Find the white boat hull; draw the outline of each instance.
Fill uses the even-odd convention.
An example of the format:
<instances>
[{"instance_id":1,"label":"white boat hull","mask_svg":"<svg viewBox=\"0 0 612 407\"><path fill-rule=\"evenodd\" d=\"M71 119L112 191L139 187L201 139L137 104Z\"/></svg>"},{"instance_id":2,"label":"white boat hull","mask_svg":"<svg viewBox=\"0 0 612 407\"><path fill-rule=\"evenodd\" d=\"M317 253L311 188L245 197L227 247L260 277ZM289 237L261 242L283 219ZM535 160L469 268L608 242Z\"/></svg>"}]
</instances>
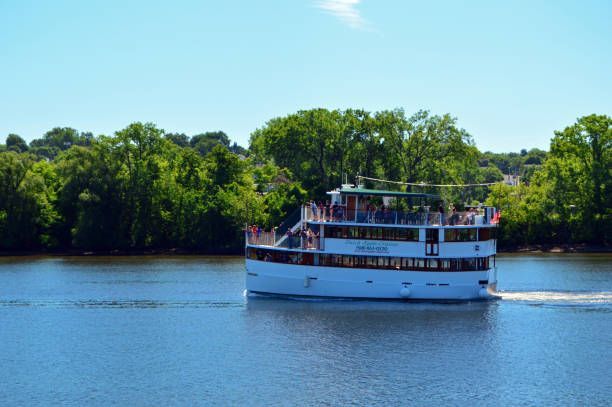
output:
<instances>
[{"instance_id":1,"label":"white boat hull","mask_svg":"<svg viewBox=\"0 0 612 407\"><path fill-rule=\"evenodd\" d=\"M434 272L328 267L275 263L246 259L246 288L249 293L315 297L380 299L415 300L462 300L491 299L496 286L496 273L494 268L483 271L453 272Z\"/></svg>"}]
</instances>

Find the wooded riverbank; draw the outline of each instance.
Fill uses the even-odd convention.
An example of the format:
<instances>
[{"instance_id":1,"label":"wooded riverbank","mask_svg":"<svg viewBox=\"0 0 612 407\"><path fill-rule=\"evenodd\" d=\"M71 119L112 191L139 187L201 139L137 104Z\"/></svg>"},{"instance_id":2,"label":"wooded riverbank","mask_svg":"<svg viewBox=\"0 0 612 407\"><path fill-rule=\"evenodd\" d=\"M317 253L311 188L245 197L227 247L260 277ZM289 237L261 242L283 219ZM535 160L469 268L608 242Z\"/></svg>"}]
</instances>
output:
<instances>
[{"instance_id":1,"label":"wooded riverbank","mask_svg":"<svg viewBox=\"0 0 612 407\"><path fill-rule=\"evenodd\" d=\"M604 115L589 115L553 135L550 152L535 149L503 154L478 151L469 132L456 126L456 119L449 115L437 116L421 110L408 118L402 110L380 111L311 109L272 120L252 133L248 150L232 142L222 131L192 135L165 132L150 123L134 123L110 136L82 133L70 128L56 128L28 144L16 135L9 135L0 150L0 251L32 253L163 253L168 252L222 254L243 252L243 226L256 224L268 230L279 225L298 207L311 199L325 203L326 192L359 175L372 178L405 181L409 186L392 185L383 187L440 194L442 207L455 207L459 211L479 203L500 208L499 248L530 248L575 251L574 247L608 247L612 236L612 119ZM458 185L439 189L428 184ZM489 187L464 184L496 183ZM365 187L382 187L368 180Z\"/></svg>"}]
</instances>

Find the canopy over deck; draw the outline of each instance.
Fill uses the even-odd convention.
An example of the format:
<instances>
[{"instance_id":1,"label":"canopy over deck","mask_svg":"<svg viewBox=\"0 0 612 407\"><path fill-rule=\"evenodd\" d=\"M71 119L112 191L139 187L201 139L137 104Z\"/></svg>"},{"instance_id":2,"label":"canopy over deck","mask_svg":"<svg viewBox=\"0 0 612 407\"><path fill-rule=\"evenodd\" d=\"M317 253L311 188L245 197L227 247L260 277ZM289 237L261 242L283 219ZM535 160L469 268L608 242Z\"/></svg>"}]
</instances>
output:
<instances>
[{"instance_id":1,"label":"canopy over deck","mask_svg":"<svg viewBox=\"0 0 612 407\"><path fill-rule=\"evenodd\" d=\"M406 198L412 199L413 198L422 198L426 199L439 200L440 196L436 194L415 193L407 192L384 190L380 190L350 187L343 187L333 192L339 193L344 195L367 196L381 196L385 197Z\"/></svg>"}]
</instances>

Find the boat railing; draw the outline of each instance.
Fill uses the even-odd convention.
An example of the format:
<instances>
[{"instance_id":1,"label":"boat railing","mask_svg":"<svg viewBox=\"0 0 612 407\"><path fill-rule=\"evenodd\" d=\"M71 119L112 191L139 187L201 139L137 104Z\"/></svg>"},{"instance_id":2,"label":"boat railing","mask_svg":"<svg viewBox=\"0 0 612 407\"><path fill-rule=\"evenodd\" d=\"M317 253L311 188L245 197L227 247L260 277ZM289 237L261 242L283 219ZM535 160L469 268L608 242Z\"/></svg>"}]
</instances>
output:
<instances>
[{"instance_id":1,"label":"boat railing","mask_svg":"<svg viewBox=\"0 0 612 407\"><path fill-rule=\"evenodd\" d=\"M451 213L429 212L419 212L399 211L386 209L356 210L347 209L341 206L336 206L331 210L324 207L322 211L317 209L316 214L311 207L306 206L305 211L306 221L331 222L365 223L376 224L415 225L447 226L492 224L493 219L487 218L485 210L455 212Z\"/></svg>"},{"instance_id":2,"label":"boat railing","mask_svg":"<svg viewBox=\"0 0 612 407\"><path fill-rule=\"evenodd\" d=\"M304 249L321 250L321 243L318 235L312 234L302 233L298 231L290 235L286 234L283 239L277 239L277 234L273 231L268 232L262 231L258 233L247 230L246 235L247 244L252 245L280 247L292 249Z\"/></svg>"},{"instance_id":3,"label":"boat railing","mask_svg":"<svg viewBox=\"0 0 612 407\"><path fill-rule=\"evenodd\" d=\"M275 246L283 247L287 247L289 245L296 246L293 242L289 243L288 239L295 239L295 235L302 229L302 223L299 219L293 226L289 228L281 229L280 227L275 229L276 234L275 237Z\"/></svg>"},{"instance_id":4,"label":"boat railing","mask_svg":"<svg viewBox=\"0 0 612 407\"><path fill-rule=\"evenodd\" d=\"M277 239L276 245L277 247L290 248L300 248L302 244L301 241L301 237L299 236L293 236L295 235L289 236L285 235L282 239Z\"/></svg>"},{"instance_id":5,"label":"boat railing","mask_svg":"<svg viewBox=\"0 0 612 407\"><path fill-rule=\"evenodd\" d=\"M291 249L306 249L321 250L321 243L319 235L307 236L299 235L301 236L293 236L287 239L280 244L279 247L285 247Z\"/></svg>"},{"instance_id":6,"label":"boat railing","mask_svg":"<svg viewBox=\"0 0 612 407\"><path fill-rule=\"evenodd\" d=\"M252 245L257 245L274 246L276 241L275 237L276 235L274 231L268 231L270 232L263 231L259 232L248 230L246 232L246 238L247 244Z\"/></svg>"}]
</instances>

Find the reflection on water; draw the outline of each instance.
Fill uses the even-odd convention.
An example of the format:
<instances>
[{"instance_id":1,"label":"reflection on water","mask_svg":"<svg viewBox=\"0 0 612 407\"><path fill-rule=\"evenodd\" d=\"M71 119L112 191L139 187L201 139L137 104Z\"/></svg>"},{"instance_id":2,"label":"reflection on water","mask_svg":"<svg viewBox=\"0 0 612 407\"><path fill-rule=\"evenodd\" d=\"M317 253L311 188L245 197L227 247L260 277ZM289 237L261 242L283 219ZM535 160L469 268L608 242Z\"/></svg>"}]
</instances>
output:
<instances>
[{"instance_id":1,"label":"reflection on water","mask_svg":"<svg viewBox=\"0 0 612 407\"><path fill-rule=\"evenodd\" d=\"M359 314L363 316L363 312L403 315L415 313L440 312L451 313L463 313L475 311L479 312L488 310L495 301L453 302L448 303L420 301L416 302L406 301L349 299L329 299L319 298L313 299L302 297L279 297L271 296L249 295L246 304L248 310L257 311L284 312L309 312Z\"/></svg>"},{"instance_id":2,"label":"reflection on water","mask_svg":"<svg viewBox=\"0 0 612 407\"><path fill-rule=\"evenodd\" d=\"M358 334L377 336L384 332L394 332L401 334L417 331L428 332L437 328L447 331L469 330L471 335L481 329L489 329L495 313L495 302L481 302L446 304L440 303L354 300L320 300L290 299L258 296L248 297L246 308L250 319L274 319L281 330L306 331L310 337L316 329L333 332L335 336L352 336Z\"/></svg>"}]
</instances>

